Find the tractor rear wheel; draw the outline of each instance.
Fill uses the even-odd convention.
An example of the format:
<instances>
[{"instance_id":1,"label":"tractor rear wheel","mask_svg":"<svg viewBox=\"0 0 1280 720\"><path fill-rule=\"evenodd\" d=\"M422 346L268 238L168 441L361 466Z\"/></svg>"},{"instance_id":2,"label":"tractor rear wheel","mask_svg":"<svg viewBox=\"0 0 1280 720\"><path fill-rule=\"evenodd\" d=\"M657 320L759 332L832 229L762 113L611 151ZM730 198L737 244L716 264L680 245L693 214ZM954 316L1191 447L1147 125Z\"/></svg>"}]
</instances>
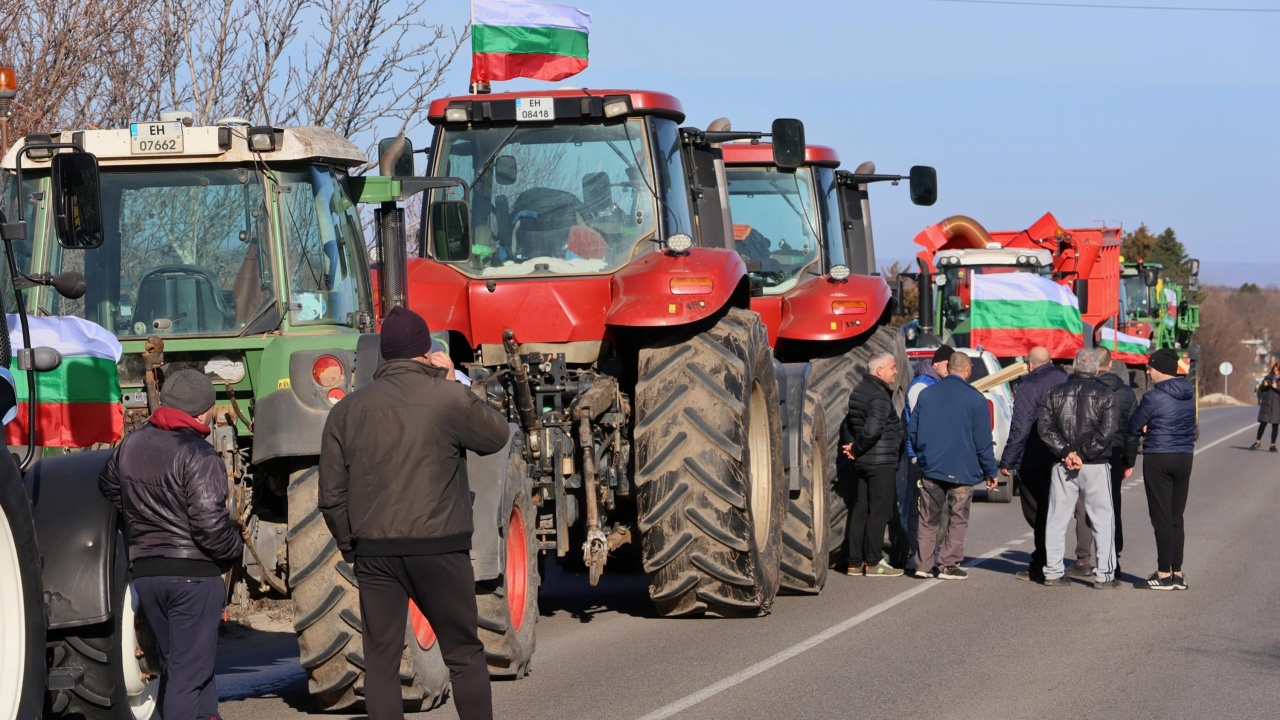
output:
<instances>
[{"instance_id":1,"label":"tractor rear wheel","mask_svg":"<svg viewBox=\"0 0 1280 720\"><path fill-rule=\"evenodd\" d=\"M5 658L5 672L0 675L0 719L37 717L42 702L45 684L45 623L39 555L31 510L22 481L14 464L6 459L0 474L0 658Z\"/></svg>"},{"instance_id":2,"label":"tractor rear wheel","mask_svg":"<svg viewBox=\"0 0 1280 720\"><path fill-rule=\"evenodd\" d=\"M353 568L343 560L318 508L318 467L310 466L291 473L288 488L288 532L289 584L295 612L294 629L298 636L300 662L308 677L308 690L322 710L356 710L363 704L364 666L361 619L357 583ZM434 708L442 702L449 678L430 626L414 628L413 607L406 628L406 646L400 669L402 698L407 712Z\"/></svg>"},{"instance_id":3,"label":"tractor rear wheel","mask_svg":"<svg viewBox=\"0 0 1280 720\"><path fill-rule=\"evenodd\" d=\"M110 619L99 624L49 632L47 648L50 674L66 674L77 679L70 689L50 690L46 717L64 716L86 720L147 720L158 717L159 661L154 646L150 646L146 659L137 654L140 617L138 598L132 585L125 583L126 556L123 536L117 535L115 568L102 568L96 571L112 573L111 605L116 611Z\"/></svg>"},{"instance_id":4,"label":"tractor rear wheel","mask_svg":"<svg viewBox=\"0 0 1280 720\"><path fill-rule=\"evenodd\" d=\"M502 576L493 581L476 582L476 595L479 624L479 636L485 648L485 654L491 678L522 678L529 672L535 647L540 583L538 542L535 533L536 516L532 499L532 484L527 465L517 449L511 455L506 494L501 517L506 519L501 534L505 543L505 567Z\"/></svg>"},{"instance_id":5,"label":"tractor rear wheel","mask_svg":"<svg viewBox=\"0 0 1280 720\"><path fill-rule=\"evenodd\" d=\"M838 489L839 469L844 464L838 461L839 428L847 414L849 394L867 373L867 362L874 353L884 351L894 355L898 371L897 380L893 387L893 402L895 411L901 413L905 403L906 389L912 378L912 371L903 336L899 330L884 322L873 331L858 338L855 345L838 354L813 359L810 386L818 394L825 409L828 432L828 447L830 490L827 500L829 519L830 554L832 567L844 567L846 526L849 510L842 487Z\"/></svg>"},{"instance_id":6,"label":"tractor rear wheel","mask_svg":"<svg viewBox=\"0 0 1280 720\"><path fill-rule=\"evenodd\" d=\"M798 456L800 489L796 497L789 499L787 515L784 521L781 567L781 584L784 591L793 594L819 594L825 586L829 563L829 533L826 505L828 491L830 464L825 454L829 445L825 416L820 397L811 390L804 394Z\"/></svg>"},{"instance_id":7,"label":"tractor rear wheel","mask_svg":"<svg viewBox=\"0 0 1280 720\"><path fill-rule=\"evenodd\" d=\"M733 307L710 328L680 342L640 350L636 394L636 479L642 559L649 580L650 596L660 614L670 616L711 613L723 616L752 616L768 611L779 588L782 525L787 494L781 466L781 428L777 383L766 331L757 314Z\"/></svg>"}]
</instances>

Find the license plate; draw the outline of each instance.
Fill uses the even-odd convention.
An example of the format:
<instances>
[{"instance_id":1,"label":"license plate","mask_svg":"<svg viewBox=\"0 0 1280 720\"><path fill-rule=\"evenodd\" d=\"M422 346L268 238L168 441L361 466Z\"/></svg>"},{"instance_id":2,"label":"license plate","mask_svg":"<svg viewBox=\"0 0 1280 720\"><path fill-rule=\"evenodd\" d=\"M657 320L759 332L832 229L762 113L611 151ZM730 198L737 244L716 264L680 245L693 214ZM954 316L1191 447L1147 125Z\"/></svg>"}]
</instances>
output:
<instances>
[{"instance_id":1,"label":"license plate","mask_svg":"<svg viewBox=\"0 0 1280 720\"><path fill-rule=\"evenodd\" d=\"M554 103L551 97L516 98L516 118L518 122L533 121L549 121L555 119Z\"/></svg>"},{"instance_id":2,"label":"license plate","mask_svg":"<svg viewBox=\"0 0 1280 720\"><path fill-rule=\"evenodd\" d=\"M131 154L138 155L169 154L179 154L183 152L183 127L181 122L151 122L149 123L131 123L130 127L131 143Z\"/></svg>"}]
</instances>

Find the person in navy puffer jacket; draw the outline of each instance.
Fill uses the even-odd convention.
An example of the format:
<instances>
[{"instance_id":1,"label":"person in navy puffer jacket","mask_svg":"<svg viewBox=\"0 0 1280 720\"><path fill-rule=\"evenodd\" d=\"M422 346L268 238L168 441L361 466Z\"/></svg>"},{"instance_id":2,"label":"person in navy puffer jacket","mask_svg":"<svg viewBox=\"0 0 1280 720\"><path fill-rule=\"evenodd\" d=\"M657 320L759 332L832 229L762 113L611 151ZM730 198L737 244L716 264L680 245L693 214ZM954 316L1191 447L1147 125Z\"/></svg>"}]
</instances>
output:
<instances>
[{"instance_id":1,"label":"person in navy puffer jacket","mask_svg":"<svg viewBox=\"0 0 1280 720\"><path fill-rule=\"evenodd\" d=\"M1156 536L1159 569L1146 580L1134 584L1139 588L1161 590L1184 590L1188 587L1182 569L1185 532L1183 520L1193 463L1194 445L1198 435L1194 389L1185 377L1178 377L1179 354L1163 347L1150 355L1146 373L1155 386L1146 392L1130 418L1128 430L1130 434L1143 436L1143 475L1150 516Z\"/></svg>"}]
</instances>

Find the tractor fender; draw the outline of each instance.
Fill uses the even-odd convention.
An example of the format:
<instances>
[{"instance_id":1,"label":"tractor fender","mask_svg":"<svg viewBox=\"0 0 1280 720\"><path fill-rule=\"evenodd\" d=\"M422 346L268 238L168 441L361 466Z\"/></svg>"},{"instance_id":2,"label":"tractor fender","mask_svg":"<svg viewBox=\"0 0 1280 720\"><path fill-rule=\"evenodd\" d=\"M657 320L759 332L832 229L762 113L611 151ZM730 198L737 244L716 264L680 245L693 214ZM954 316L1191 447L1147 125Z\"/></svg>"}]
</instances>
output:
<instances>
[{"instance_id":1,"label":"tractor fender","mask_svg":"<svg viewBox=\"0 0 1280 720\"><path fill-rule=\"evenodd\" d=\"M49 630L57 630L100 623L110 619L114 611L111 591L116 558L118 510L98 490L98 478L113 453L110 449L47 457L37 462L24 478L33 502L33 513L42 561L42 579Z\"/></svg>"},{"instance_id":2,"label":"tractor fender","mask_svg":"<svg viewBox=\"0 0 1280 720\"><path fill-rule=\"evenodd\" d=\"M517 426L511 423L510 428L511 434L504 448L498 452L483 456L467 451L467 477L472 495L473 527L471 558L476 581L494 580L502 574L506 563L506 543L500 529L506 525L502 507L508 482L514 481L507 477L511 466L510 459Z\"/></svg>"},{"instance_id":3,"label":"tractor fender","mask_svg":"<svg viewBox=\"0 0 1280 720\"><path fill-rule=\"evenodd\" d=\"M783 441L783 465L788 484L788 492L799 492L802 468L799 460L804 399L807 390L811 366L808 362L790 363L782 363L774 359L774 367L777 380Z\"/></svg>"},{"instance_id":4,"label":"tractor fender","mask_svg":"<svg viewBox=\"0 0 1280 720\"><path fill-rule=\"evenodd\" d=\"M729 305L747 306L745 263L736 251L717 248L694 248L683 254L661 251L646 253L614 275L612 279L613 302L606 315L606 324L617 327L666 327L684 325L711 317Z\"/></svg>"},{"instance_id":5,"label":"tractor fender","mask_svg":"<svg viewBox=\"0 0 1280 720\"><path fill-rule=\"evenodd\" d=\"M344 368L343 380L336 386L347 392L351 391L357 371L357 355L363 350L367 356L369 342L357 343L357 351L332 348L294 351L289 357L287 377L278 379L276 390L258 398L254 403L252 464L261 464L275 458L319 456L324 423L333 404L326 397L331 388L321 387L312 376L312 366L317 359L325 355L336 357Z\"/></svg>"},{"instance_id":6,"label":"tractor fender","mask_svg":"<svg viewBox=\"0 0 1280 720\"><path fill-rule=\"evenodd\" d=\"M853 275L842 281L833 281L825 277L812 278L789 293L783 299L781 320L778 334L780 339L807 341L836 341L849 339L874 331L892 302L892 292L884 279L878 276Z\"/></svg>"}]
</instances>

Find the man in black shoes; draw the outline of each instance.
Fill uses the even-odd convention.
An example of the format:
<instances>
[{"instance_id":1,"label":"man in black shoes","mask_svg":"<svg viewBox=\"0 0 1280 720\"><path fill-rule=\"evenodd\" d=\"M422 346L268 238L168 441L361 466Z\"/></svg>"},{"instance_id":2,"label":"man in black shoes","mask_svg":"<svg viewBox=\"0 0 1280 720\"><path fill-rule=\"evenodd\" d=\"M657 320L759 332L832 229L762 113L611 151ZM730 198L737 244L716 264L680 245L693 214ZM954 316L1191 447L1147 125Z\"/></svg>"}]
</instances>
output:
<instances>
[{"instance_id":1,"label":"man in black shoes","mask_svg":"<svg viewBox=\"0 0 1280 720\"><path fill-rule=\"evenodd\" d=\"M1058 461L1052 470L1048 519L1046 525L1046 560L1043 585L1048 586L1065 586L1070 583L1064 576L1065 532L1082 495L1091 522L1096 553L1094 563L1094 587L1101 589L1115 587L1114 569L1115 557L1109 461L1112 441L1117 431L1118 419L1115 397L1109 388L1097 380L1099 356L1094 348L1079 350L1075 360L1074 371L1067 382L1050 390L1038 410L1037 429L1048 450Z\"/></svg>"},{"instance_id":2,"label":"man in black shoes","mask_svg":"<svg viewBox=\"0 0 1280 720\"><path fill-rule=\"evenodd\" d=\"M1183 521L1193 463L1194 445L1198 435L1193 388L1186 378L1178 376L1179 357L1173 350L1162 348L1149 355L1147 374L1155 387L1145 393L1130 420L1128 429L1132 434L1143 436L1143 477L1151 520L1156 536L1158 568L1147 580L1134 584L1141 589L1166 590L1186 590L1188 585L1182 567L1185 532Z\"/></svg>"},{"instance_id":3,"label":"man in black shoes","mask_svg":"<svg viewBox=\"0 0 1280 720\"><path fill-rule=\"evenodd\" d=\"M897 379L896 361L890 352L877 352L868 359L868 372L850 394L847 415L841 426L841 451L852 463L852 482L842 483L850 489L850 511L847 523L848 549L848 574L875 577L902 576L904 571L891 565L882 555L884 533L893 513L896 494L895 477L903 448L904 432L902 418L893 410L892 385Z\"/></svg>"},{"instance_id":4,"label":"man in black shoes","mask_svg":"<svg viewBox=\"0 0 1280 720\"><path fill-rule=\"evenodd\" d=\"M1121 517L1122 483L1131 476L1135 465L1140 439L1128 430L1129 421L1137 404L1136 396L1126 380L1112 372L1112 355L1106 347L1098 347L1097 351L1099 358L1098 380L1108 387L1114 394L1118 413L1119 428L1112 442L1110 464L1112 499L1113 504L1116 562L1115 574L1120 575L1120 557L1123 550L1123 535Z\"/></svg>"},{"instance_id":5,"label":"man in black shoes","mask_svg":"<svg viewBox=\"0 0 1280 720\"><path fill-rule=\"evenodd\" d=\"M160 405L143 427L127 436L114 452L98 482L101 493L122 510L133 584L143 612L155 636L165 669L159 682L160 713L168 720L208 720L219 716L214 670L218 631L227 591L221 576L242 553L242 538L227 509L228 486L225 465L208 440L216 393L208 376L190 368L170 374L161 389Z\"/></svg>"},{"instance_id":6,"label":"man in black shoes","mask_svg":"<svg viewBox=\"0 0 1280 720\"><path fill-rule=\"evenodd\" d=\"M505 447L510 433L506 419L463 385L446 379L451 367L432 356L432 343L426 322L414 312L396 306L384 320L380 341L384 363L376 370L374 382L358 389L334 406L326 423L321 449L319 507L344 559L353 564L359 587L365 657L365 699L369 720L403 720L399 670L410 598L435 630L450 677L458 714L463 720L489 720L493 717L489 674L478 634L473 571L469 557L473 527L471 497L466 470L466 450L488 455Z\"/></svg>"}]
</instances>

